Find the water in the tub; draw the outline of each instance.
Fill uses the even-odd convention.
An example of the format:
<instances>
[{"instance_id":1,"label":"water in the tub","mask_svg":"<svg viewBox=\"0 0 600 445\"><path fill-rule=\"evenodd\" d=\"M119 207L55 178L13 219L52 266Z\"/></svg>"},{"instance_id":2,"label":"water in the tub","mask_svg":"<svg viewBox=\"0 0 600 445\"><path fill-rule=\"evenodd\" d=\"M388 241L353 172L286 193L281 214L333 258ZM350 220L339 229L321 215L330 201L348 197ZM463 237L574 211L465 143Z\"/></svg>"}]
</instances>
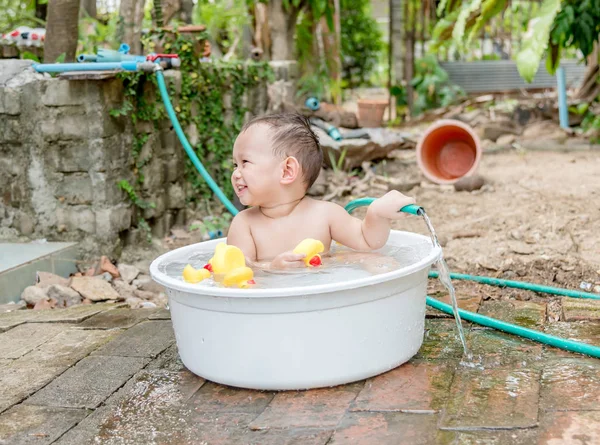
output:
<instances>
[{"instance_id":1,"label":"water in the tub","mask_svg":"<svg viewBox=\"0 0 600 445\"><path fill-rule=\"evenodd\" d=\"M439 281L445 286L449 293L453 311L459 335L467 360L472 360L472 355L467 347L463 328L461 318L458 309L455 290L452 284L448 267L442 254L436 265L439 272ZM430 232L433 244L439 246L439 242L434 229L426 213L422 212L422 216Z\"/></svg>"},{"instance_id":2,"label":"water in the tub","mask_svg":"<svg viewBox=\"0 0 600 445\"><path fill-rule=\"evenodd\" d=\"M413 264L426 257L431 250L431 243L427 241L420 241L410 245L398 246L387 246L374 252L358 252L333 243L329 253L322 257L323 265L319 267L292 269L284 271L273 271L255 270L255 277L256 285L252 288L285 288L338 283L393 271ZM214 254L213 248L197 251L187 257L178 258L167 264L161 264L158 269L175 279L182 280L182 271L186 264L190 264L197 269L203 267ZM212 278L201 282L198 286L216 286Z\"/></svg>"}]
</instances>

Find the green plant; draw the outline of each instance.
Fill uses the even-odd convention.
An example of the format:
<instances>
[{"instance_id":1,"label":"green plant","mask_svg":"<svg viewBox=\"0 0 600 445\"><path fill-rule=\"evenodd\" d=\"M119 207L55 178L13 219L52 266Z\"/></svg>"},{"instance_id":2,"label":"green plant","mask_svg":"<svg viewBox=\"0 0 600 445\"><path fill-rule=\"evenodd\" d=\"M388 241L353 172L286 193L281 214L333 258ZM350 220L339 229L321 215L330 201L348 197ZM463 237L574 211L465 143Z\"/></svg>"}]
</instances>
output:
<instances>
[{"instance_id":1,"label":"green plant","mask_svg":"<svg viewBox=\"0 0 600 445\"><path fill-rule=\"evenodd\" d=\"M117 41L117 25L119 21L119 16L116 12L101 20L88 17L81 18L79 22L79 30L78 53L89 54L95 54L99 48L106 48L117 49L121 42Z\"/></svg>"},{"instance_id":2,"label":"green plant","mask_svg":"<svg viewBox=\"0 0 600 445\"><path fill-rule=\"evenodd\" d=\"M203 0L199 0L196 4L193 11L194 22L204 24L212 40L223 54L227 53L231 48L235 41L240 39L243 27L250 23L250 19L246 0L219 1Z\"/></svg>"},{"instance_id":3,"label":"green plant","mask_svg":"<svg viewBox=\"0 0 600 445\"><path fill-rule=\"evenodd\" d=\"M411 83L414 89L414 97L413 108L415 116L420 114L426 110L439 107L444 107L449 105L458 99L465 96L465 92L458 86L450 83L447 72L440 66L435 56L431 55L427 55L415 62L415 73ZM397 86L391 90L392 94L396 96L397 106L407 104L406 89L400 86Z\"/></svg>"},{"instance_id":4,"label":"green plant","mask_svg":"<svg viewBox=\"0 0 600 445\"><path fill-rule=\"evenodd\" d=\"M591 134L591 142L596 143L600 143L600 113L598 113L600 97L598 97L595 103L590 104L586 102L577 105L568 107L570 112L583 116L583 118L580 127L582 132Z\"/></svg>"},{"instance_id":5,"label":"green plant","mask_svg":"<svg viewBox=\"0 0 600 445\"><path fill-rule=\"evenodd\" d=\"M372 15L370 1L366 0L341 0L340 7L341 37L341 54L342 58L344 87L353 88L367 84L370 76L377 64L383 49L382 35L379 26Z\"/></svg>"},{"instance_id":6,"label":"green plant","mask_svg":"<svg viewBox=\"0 0 600 445\"><path fill-rule=\"evenodd\" d=\"M18 26L45 27L45 21L40 19L35 16L35 3L31 1L15 0L0 0L0 35L13 30Z\"/></svg>"},{"instance_id":7,"label":"green plant","mask_svg":"<svg viewBox=\"0 0 600 445\"><path fill-rule=\"evenodd\" d=\"M274 78L268 63L214 62L201 62L199 55L194 52L194 47L202 47L206 33L191 37L175 32L158 31L149 33L143 41L147 52L153 52L157 41L161 41L165 51L179 54L181 61L181 81L179 90L167 77L168 88L179 120L185 130L194 125L198 136L193 148L213 178L229 196L233 195L230 179L232 170L231 153L233 143L243 124L248 108L242 103L247 90ZM135 72L118 74L124 86L124 100L119 108L111 110L112 117L127 116L131 121L134 132L132 151L132 170L136 179L133 184L125 180L119 182L119 186L126 192L135 206L145 209L147 198L139 188L144 180L144 167L151 159L142 155L152 133L158 132L161 124L167 118L165 110L157 91L155 75ZM190 203L199 202L204 198L213 198L213 193L186 157L186 168L182 173L191 184L194 194L188 198Z\"/></svg>"},{"instance_id":8,"label":"green plant","mask_svg":"<svg viewBox=\"0 0 600 445\"><path fill-rule=\"evenodd\" d=\"M139 198L136 192L134 187L126 180L120 180L117 184L120 189L126 192L132 203L141 209L156 208L155 203L145 201Z\"/></svg>"},{"instance_id":9,"label":"green plant","mask_svg":"<svg viewBox=\"0 0 600 445\"><path fill-rule=\"evenodd\" d=\"M344 147L341 152L339 157L336 162L335 155L333 154L333 150L329 150L328 154L329 158L332 168L336 173L340 171L343 171L343 163L348 149Z\"/></svg>"}]
</instances>

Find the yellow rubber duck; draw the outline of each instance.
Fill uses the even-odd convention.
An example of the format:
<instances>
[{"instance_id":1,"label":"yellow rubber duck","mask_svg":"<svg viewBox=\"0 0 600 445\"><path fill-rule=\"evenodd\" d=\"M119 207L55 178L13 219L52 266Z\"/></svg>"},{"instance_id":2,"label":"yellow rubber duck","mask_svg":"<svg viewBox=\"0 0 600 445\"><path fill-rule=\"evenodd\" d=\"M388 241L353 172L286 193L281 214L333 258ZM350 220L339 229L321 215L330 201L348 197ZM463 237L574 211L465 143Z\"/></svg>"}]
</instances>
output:
<instances>
[{"instance_id":1,"label":"yellow rubber duck","mask_svg":"<svg viewBox=\"0 0 600 445\"><path fill-rule=\"evenodd\" d=\"M306 254L304 261L307 267L320 266L322 263L320 253L324 251L324 247L323 243L319 240L312 239L308 238L310 239L305 239L298 244L292 252L297 254L302 253Z\"/></svg>"},{"instance_id":2,"label":"yellow rubber duck","mask_svg":"<svg viewBox=\"0 0 600 445\"><path fill-rule=\"evenodd\" d=\"M255 284L253 272L249 267L244 266L239 268L234 269L225 275L223 279L223 286L230 287L237 286L240 288L246 288L251 285Z\"/></svg>"},{"instance_id":3,"label":"yellow rubber duck","mask_svg":"<svg viewBox=\"0 0 600 445\"><path fill-rule=\"evenodd\" d=\"M204 268L200 269L196 269L189 264L187 264L183 271L183 278L185 282L191 283L195 284L200 282L205 279L210 277L210 271Z\"/></svg>"},{"instance_id":4,"label":"yellow rubber duck","mask_svg":"<svg viewBox=\"0 0 600 445\"><path fill-rule=\"evenodd\" d=\"M246 266L244 254L238 247L229 245L225 243L218 243L216 247L214 256L209 260L210 270L216 274L223 275L235 269Z\"/></svg>"},{"instance_id":5,"label":"yellow rubber duck","mask_svg":"<svg viewBox=\"0 0 600 445\"><path fill-rule=\"evenodd\" d=\"M241 288L246 288L255 283L253 279L253 270L246 266L244 254L238 247L229 245L225 243L220 243L216 246L214 255L205 267L205 270L215 273L215 281L221 281L224 286L229 287L237 286Z\"/></svg>"}]
</instances>

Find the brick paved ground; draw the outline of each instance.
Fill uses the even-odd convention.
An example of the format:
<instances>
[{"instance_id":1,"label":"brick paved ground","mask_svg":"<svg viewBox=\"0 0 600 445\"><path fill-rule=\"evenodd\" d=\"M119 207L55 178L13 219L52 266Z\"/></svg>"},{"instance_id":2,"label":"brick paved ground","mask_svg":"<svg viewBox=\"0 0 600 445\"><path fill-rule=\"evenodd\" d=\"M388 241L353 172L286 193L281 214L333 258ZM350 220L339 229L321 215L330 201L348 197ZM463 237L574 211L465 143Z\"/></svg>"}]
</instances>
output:
<instances>
[{"instance_id":1,"label":"brick paved ground","mask_svg":"<svg viewBox=\"0 0 600 445\"><path fill-rule=\"evenodd\" d=\"M462 353L452 320L432 313L427 320L423 348L409 363L375 378L339 387L299 392L262 392L229 388L209 382L188 372L179 360L167 310L132 310L105 304L50 311L19 311L0 314L0 444L191 444L296 444L300 445L341 444L589 444L600 444L600 360L569 353L466 323L468 345L479 359L480 367L459 366ZM545 304L515 301L483 301L470 295L460 302L463 307L510 321L517 321L551 333L600 345L600 330L596 307L571 306L565 298L564 311L577 310L577 321L545 324Z\"/></svg>"}]
</instances>

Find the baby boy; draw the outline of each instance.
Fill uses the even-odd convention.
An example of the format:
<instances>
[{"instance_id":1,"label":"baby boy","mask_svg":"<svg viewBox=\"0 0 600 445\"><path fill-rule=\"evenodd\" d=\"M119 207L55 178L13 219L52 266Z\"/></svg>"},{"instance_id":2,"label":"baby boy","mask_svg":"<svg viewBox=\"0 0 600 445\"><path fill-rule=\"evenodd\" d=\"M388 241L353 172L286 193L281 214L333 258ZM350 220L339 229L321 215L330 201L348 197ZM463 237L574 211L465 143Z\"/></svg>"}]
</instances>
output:
<instances>
[{"instance_id":1,"label":"baby boy","mask_svg":"<svg viewBox=\"0 0 600 445\"><path fill-rule=\"evenodd\" d=\"M236 139L233 150L234 169L231 181L241 204L251 207L241 212L233 219L228 234L227 243L239 247L251 263L262 263L273 269L282 269L292 267L304 267L304 254L295 254L291 251L306 237L320 240L328 251L333 240L352 249L363 251L379 249L385 245L390 233L391 220L402 218L399 209L416 201L396 191L391 191L374 201L368 208L364 221L352 216L336 203L316 200L305 195L318 176L323 162L323 156L318 138L312 130L308 119L298 114L278 114L259 117L247 123Z\"/></svg>"}]
</instances>

